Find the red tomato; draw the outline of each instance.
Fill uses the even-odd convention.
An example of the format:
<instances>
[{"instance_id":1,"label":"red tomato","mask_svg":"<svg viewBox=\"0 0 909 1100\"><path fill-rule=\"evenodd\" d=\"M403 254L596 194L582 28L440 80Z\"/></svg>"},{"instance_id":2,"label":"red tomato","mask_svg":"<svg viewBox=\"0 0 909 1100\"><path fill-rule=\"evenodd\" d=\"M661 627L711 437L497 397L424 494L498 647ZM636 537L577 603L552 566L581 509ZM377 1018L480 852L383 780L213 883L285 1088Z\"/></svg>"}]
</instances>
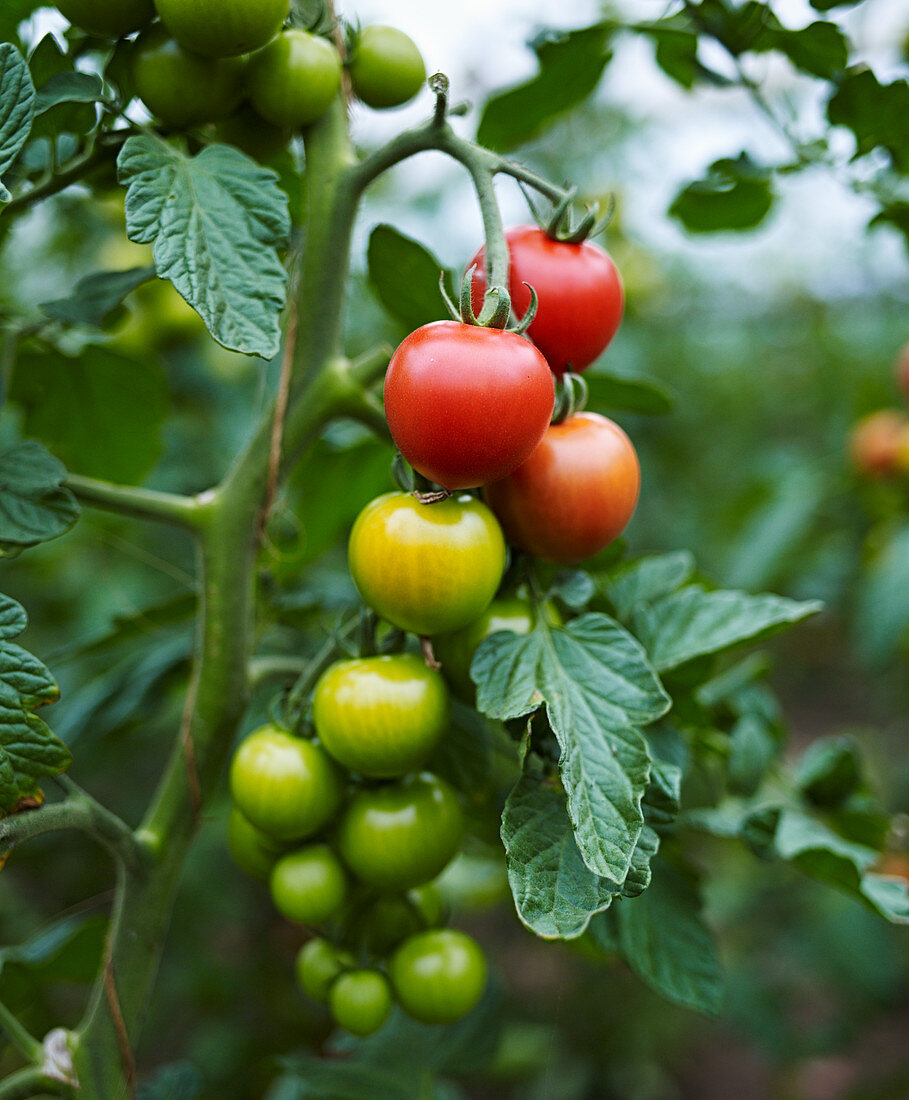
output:
<instances>
[{"instance_id":1,"label":"red tomato","mask_svg":"<svg viewBox=\"0 0 909 1100\"><path fill-rule=\"evenodd\" d=\"M624 291L620 275L608 253L590 240L575 245L554 240L536 226L521 225L506 232L510 256L509 289L515 314L520 317L526 312L531 300L528 283L538 295L538 310L527 331L555 374L560 375L567 370L580 372L595 360L609 344L620 325L624 308ZM473 309L477 312L481 308L486 287L485 250L481 249L470 263L476 265L472 286Z\"/></svg>"},{"instance_id":2,"label":"red tomato","mask_svg":"<svg viewBox=\"0 0 909 1100\"><path fill-rule=\"evenodd\" d=\"M581 412L549 428L536 452L508 477L484 488L484 497L497 516L509 542L538 558L564 563L577 562L598 552L622 532L635 510L640 488L640 469L635 449L625 432L612 421L596 413Z\"/></svg>"},{"instance_id":3,"label":"red tomato","mask_svg":"<svg viewBox=\"0 0 909 1100\"><path fill-rule=\"evenodd\" d=\"M526 459L536 447L549 424L554 405L554 388L551 374L541 353L527 340L512 332L441 320L418 328L400 344L390 362L384 387L385 409L391 434L402 455L421 474L450 490L478 487L506 476Z\"/></svg>"}]
</instances>

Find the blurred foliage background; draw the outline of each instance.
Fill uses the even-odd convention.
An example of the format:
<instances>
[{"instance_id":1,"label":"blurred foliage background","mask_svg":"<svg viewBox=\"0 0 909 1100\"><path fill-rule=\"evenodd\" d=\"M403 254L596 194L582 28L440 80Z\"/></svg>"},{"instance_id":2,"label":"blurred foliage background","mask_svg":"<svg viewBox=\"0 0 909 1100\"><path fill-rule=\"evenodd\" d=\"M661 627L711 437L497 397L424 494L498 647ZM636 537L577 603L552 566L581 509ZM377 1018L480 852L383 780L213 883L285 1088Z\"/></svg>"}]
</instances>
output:
<instances>
[{"instance_id":1,"label":"blurred foliage background","mask_svg":"<svg viewBox=\"0 0 909 1100\"><path fill-rule=\"evenodd\" d=\"M827 613L767 649L796 752L820 735L850 733L863 742L888 809L909 815L909 479L862 479L849 464L848 434L863 414L902 402L893 367L909 332L909 267L900 234L885 226L866 231L863 203L820 169L781 187L777 208L755 230L716 237L689 235L667 215L666 183L696 173L672 129L720 136L719 156L746 138L772 145L741 92L673 86L637 42L617 49L597 96L548 124L519 154L534 169L577 182L583 199L615 197L618 210L604 240L626 279L628 314L603 366L611 373L646 376L673 398L665 415L616 414L637 445L645 477L641 503L626 537L635 551L692 548L702 572L719 584L826 601ZM705 837L701 864L711 868L708 914L720 934L728 981L725 1010L715 1021L662 1002L624 970L587 959L583 947L539 943L516 922L501 866L481 844L446 877L456 921L477 935L495 961L500 986L470 1026L417 1036L427 1062L446 1080L435 1096L645 1100L788 1097L798 1100L896 1100L909 1094L909 942L857 903ZM22 643L48 663L63 691L48 720L75 752L74 778L134 822L169 749L187 676L193 580L190 542L181 535L88 511L72 533L1 565L3 591L25 605L31 620ZM173 1063L144 1084L145 1099L328 1096L316 1079L279 1071L287 1051L317 1051L329 1035L327 1018L295 991L290 970L302 936L274 913L263 891L232 866L224 845L226 800L207 817L189 866L139 1058L141 1066ZM219 349L169 285L156 283L135 294L101 342L121 365L96 381L127 444L112 452L102 423L74 390L64 408L43 401L52 380L28 376L0 412L0 449L20 432L41 437L76 471L193 492L215 482L263 409L278 369ZM0 875L0 943L25 945L0 952L0 995L36 1032L75 1021L100 950L111 867L78 837L60 835L23 846ZM318 644L324 620L355 601L342 546L354 514L390 481L390 451L357 428L332 428L307 455L270 524L261 583L271 613L265 643L280 650L294 631ZM366 264L368 234L390 221L458 271L480 242L479 218L456 168L431 161L401 168L370 195L359 227L347 328L350 354L407 332L384 308ZM78 278L96 269L148 263L148 255L125 241L121 196L102 180L102 204L71 191L15 224L0 254L0 308L11 315L67 295ZM866 0L851 26L863 48L897 71L909 23L882 0ZM811 117L814 91L768 62L766 76ZM501 81L474 67L470 97L478 106ZM364 147L380 140L368 117L357 115L354 130ZM514 188L501 196L509 219L527 218ZM269 687L258 692L247 729L267 714ZM76 361L87 338L77 330L68 335ZM877 11L891 37L867 33ZM643 93L631 98L626 77L633 72Z\"/></svg>"}]
</instances>

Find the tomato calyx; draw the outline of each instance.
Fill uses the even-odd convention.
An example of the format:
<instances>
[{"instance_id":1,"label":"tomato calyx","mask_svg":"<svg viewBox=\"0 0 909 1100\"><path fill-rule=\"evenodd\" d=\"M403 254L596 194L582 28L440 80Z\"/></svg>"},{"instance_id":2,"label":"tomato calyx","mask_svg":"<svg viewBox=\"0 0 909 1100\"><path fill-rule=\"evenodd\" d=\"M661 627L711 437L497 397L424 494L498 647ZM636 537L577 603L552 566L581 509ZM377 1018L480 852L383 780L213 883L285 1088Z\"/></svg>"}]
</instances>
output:
<instances>
[{"instance_id":1,"label":"tomato calyx","mask_svg":"<svg viewBox=\"0 0 909 1100\"><path fill-rule=\"evenodd\" d=\"M466 325L503 330L522 336L533 322L538 306L538 297L533 287L525 283L530 295L530 302L524 315L513 324L509 324L512 312L511 296L507 288L495 284L485 291L482 307L478 315L475 311L472 302L473 281L477 265L473 264L466 270L461 282L458 306L453 302L446 287L444 271L440 278L440 291L452 318Z\"/></svg>"},{"instance_id":2,"label":"tomato calyx","mask_svg":"<svg viewBox=\"0 0 909 1100\"><path fill-rule=\"evenodd\" d=\"M615 198L610 194L608 208L604 216L599 218L599 204L595 202L591 204L585 204L585 214L576 225L572 225L571 205L577 196L577 187L573 185L567 189L563 196L548 214L542 214L531 198L526 188L521 187L538 227L552 240L568 244L579 244L602 233L612 220L615 208Z\"/></svg>"},{"instance_id":3,"label":"tomato calyx","mask_svg":"<svg viewBox=\"0 0 909 1100\"><path fill-rule=\"evenodd\" d=\"M589 393L587 382L581 375L568 371L555 379L555 404L552 419L552 424L558 424L584 409Z\"/></svg>"}]
</instances>

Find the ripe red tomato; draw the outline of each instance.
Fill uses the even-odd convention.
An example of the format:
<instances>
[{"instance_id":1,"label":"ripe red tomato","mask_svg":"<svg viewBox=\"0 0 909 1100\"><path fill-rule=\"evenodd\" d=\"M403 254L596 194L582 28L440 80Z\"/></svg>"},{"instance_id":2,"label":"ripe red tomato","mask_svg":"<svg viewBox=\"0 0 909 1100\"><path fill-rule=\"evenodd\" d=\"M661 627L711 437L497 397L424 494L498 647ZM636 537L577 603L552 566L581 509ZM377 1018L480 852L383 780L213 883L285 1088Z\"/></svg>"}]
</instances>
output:
<instances>
[{"instance_id":1,"label":"ripe red tomato","mask_svg":"<svg viewBox=\"0 0 909 1100\"><path fill-rule=\"evenodd\" d=\"M423 475L450 490L473 488L504 477L528 457L539 442L550 421L554 402L554 385L546 361L533 345L513 332L441 320L418 328L400 344L390 362L385 381L385 410L392 437L405 459Z\"/></svg>"},{"instance_id":2,"label":"ripe red tomato","mask_svg":"<svg viewBox=\"0 0 909 1100\"><path fill-rule=\"evenodd\" d=\"M577 562L594 555L623 531L635 510L640 488L640 469L635 449L624 431L612 421L596 413L582 412L550 427L540 445L528 460L508 477L484 488L484 495L511 543L533 556L560 563Z\"/></svg>"},{"instance_id":3,"label":"ripe red tomato","mask_svg":"<svg viewBox=\"0 0 909 1100\"><path fill-rule=\"evenodd\" d=\"M515 315L522 316L530 305L529 283L538 296L537 312L527 331L555 374L560 375L567 370L580 372L596 359L608 345L619 327L624 309L624 291L620 275L608 253L590 240L575 244L554 240L537 226L521 225L508 230L506 234L510 255L509 290ZM473 308L479 310L486 289L485 250L481 248L470 263L476 265L472 285Z\"/></svg>"},{"instance_id":4,"label":"ripe red tomato","mask_svg":"<svg viewBox=\"0 0 909 1100\"><path fill-rule=\"evenodd\" d=\"M855 467L860 474L875 477L885 477L909 466L909 418L899 410L883 409L868 415L858 422L853 429L850 440L850 454Z\"/></svg>"}]
</instances>

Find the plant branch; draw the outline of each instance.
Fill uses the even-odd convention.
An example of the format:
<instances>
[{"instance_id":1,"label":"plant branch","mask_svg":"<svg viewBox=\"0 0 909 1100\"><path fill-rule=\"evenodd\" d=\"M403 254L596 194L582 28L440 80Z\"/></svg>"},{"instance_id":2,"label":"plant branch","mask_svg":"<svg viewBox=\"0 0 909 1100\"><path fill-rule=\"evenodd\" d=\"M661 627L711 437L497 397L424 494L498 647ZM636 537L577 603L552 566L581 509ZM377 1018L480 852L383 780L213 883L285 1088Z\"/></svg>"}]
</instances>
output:
<instances>
[{"instance_id":1,"label":"plant branch","mask_svg":"<svg viewBox=\"0 0 909 1100\"><path fill-rule=\"evenodd\" d=\"M0 1100L32 1100L36 1097L42 1096L77 1097L77 1092L72 1084L58 1077L51 1076L36 1067L27 1067L3 1079L0 1083Z\"/></svg>"},{"instance_id":2,"label":"plant branch","mask_svg":"<svg viewBox=\"0 0 909 1100\"><path fill-rule=\"evenodd\" d=\"M21 214L37 203L64 190L78 181L89 172L108 161L115 160L118 154L120 141L115 144L95 145L90 152L75 159L45 182L37 185L12 200L3 210L3 216L7 218Z\"/></svg>"},{"instance_id":3,"label":"plant branch","mask_svg":"<svg viewBox=\"0 0 909 1100\"><path fill-rule=\"evenodd\" d=\"M173 524L190 529L199 527L204 506L200 499L117 484L69 473L64 483L81 501L99 508L130 516Z\"/></svg>"},{"instance_id":4,"label":"plant branch","mask_svg":"<svg viewBox=\"0 0 909 1100\"><path fill-rule=\"evenodd\" d=\"M42 1064L44 1057L44 1049L41 1043L25 1028L14 1014L0 1001L0 1027L10 1041L28 1061L37 1066Z\"/></svg>"}]
</instances>

